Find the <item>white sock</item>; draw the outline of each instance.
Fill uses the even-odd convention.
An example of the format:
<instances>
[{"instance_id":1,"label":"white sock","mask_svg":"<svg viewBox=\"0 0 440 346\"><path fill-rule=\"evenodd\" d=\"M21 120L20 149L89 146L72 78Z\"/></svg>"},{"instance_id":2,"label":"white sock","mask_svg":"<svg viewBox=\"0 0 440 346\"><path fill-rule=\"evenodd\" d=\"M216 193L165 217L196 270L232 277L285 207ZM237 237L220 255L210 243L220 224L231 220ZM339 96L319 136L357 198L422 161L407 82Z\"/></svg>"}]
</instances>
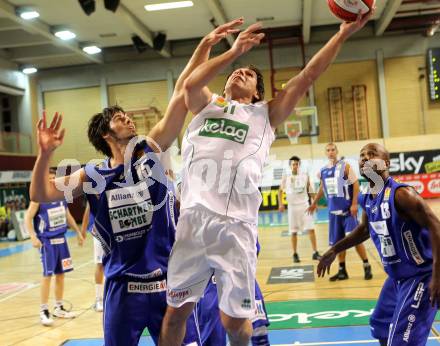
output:
<instances>
[{"instance_id":1,"label":"white sock","mask_svg":"<svg viewBox=\"0 0 440 346\"><path fill-rule=\"evenodd\" d=\"M103 284L95 284L96 295L96 299L102 300L103 298Z\"/></svg>"},{"instance_id":2,"label":"white sock","mask_svg":"<svg viewBox=\"0 0 440 346\"><path fill-rule=\"evenodd\" d=\"M55 305L57 307L61 307L63 305L63 301L61 300L56 300Z\"/></svg>"},{"instance_id":3,"label":"white sock","mask_svg":"<svg viewBox=\"0 0 440 346\"><path fill-rule=\"evenodd\" d=\"M48 304L42 304L41 303L40 308L41 311L48 310L49 310Z\"/></svg>"}]
</instances>

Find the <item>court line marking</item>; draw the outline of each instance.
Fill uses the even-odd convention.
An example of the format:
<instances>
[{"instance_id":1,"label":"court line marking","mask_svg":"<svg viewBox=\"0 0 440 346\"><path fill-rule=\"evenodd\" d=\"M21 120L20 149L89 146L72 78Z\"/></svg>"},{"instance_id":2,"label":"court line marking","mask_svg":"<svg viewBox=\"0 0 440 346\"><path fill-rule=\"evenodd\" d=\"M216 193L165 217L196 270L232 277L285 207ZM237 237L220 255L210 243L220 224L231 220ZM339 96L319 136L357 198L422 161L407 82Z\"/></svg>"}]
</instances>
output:
<instances>
[{"instance_id":1,"label":"court line marking","mask_svg":"<svg viewBox=\"0 0 440 346\"><path fill-rule=\"evenodd\" d=\"M1 303L10 299L14 297L31 289L33 289L38 287L42 284L40 283L36 283L38 284L33 284L32 286L26 287L6 297L2 299L0 299L0 303ZM85 262L80 265L79 264L76 268L75 266L74 269L80 269L94 262L95 261L92 260Z\"/></svg>"}]
</instances>

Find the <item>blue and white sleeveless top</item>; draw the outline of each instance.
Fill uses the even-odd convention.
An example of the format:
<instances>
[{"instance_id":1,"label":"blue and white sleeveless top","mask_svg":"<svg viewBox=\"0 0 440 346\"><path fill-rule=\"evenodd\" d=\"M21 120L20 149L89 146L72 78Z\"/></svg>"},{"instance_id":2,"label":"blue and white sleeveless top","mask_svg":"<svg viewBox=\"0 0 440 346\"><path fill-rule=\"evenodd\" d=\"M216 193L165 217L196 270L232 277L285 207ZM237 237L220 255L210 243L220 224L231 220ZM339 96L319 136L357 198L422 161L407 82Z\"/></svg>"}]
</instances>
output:
<instances>
[{"instance_id":1,"label":"blue and white sleeveless top","mask_svg":"<svg viewBox=\"0 0 440 346\"><path fill-rule=\"evenodd\" d=\"M429 231L411 220L405 220L399 216L398 212L395 205L395 194L397 189L409 185L398 183L390 177L385 182L382 190L374 199L370 192L359 196L359 203L368 216L368 226L371 237L379 253L386 272L392 279L402 279L432 271L432 250L429 235Z\"/></svg>"},{"instance_id":2,"label":"blue and white sleeveless top","mask_svg":"<svg viewBox=\"0 0 440 346\"><path fill-rule=\"evenodd\" d=\"M56 202L48 203L43 203L39 204L39 209L33 220L34 229L38 238L46 238L46 239L64 236L67 230L67 205L66 201L60 201Z\"/></svg>"},{"instance_id":3,"label":"blue and white sleeveless top","mask_svg":"<svg viewBox=\"0 0 440 346\"><path fill-rule=\"evenodd\" d=\"M87 230L90 231L92 230L94 223L95 216L97 212L99 204L99 193L86 193L85 195L89 204L89 211L90 209L89 217L89 221L87 226ZM108 158L98 165L100 171L105 171L109 172L111 171L109 162L110 158ZM95 170L96 165L86 164L85 169L86 173L92 174Z\"/></svg>"},{"instance_id":4,"label":"blue and white sleeveless top","mask_svg":"<svg viewBox=\"0 0 440 346\"><path fill-rule=\"evenodd\" d=\"M320 172L321 179L323 184L324 192L328 202L328 208L331 213L336 214L344 215L348 214L352 204L353 194L353 185L348 180L344 178L346 164L343 160L339 160L334 166L322 168Z\"/></svg>"},{"instance_id":5,"label":"blue and white sleeveless top","mask_svg":"<svg viewBox=\"0 0 440 346\"><path fill-rule=\"evenodd\" d=\"M105 254L103 261L106 278L129 277L148 279L166 275L168 260L175 237L176 221L178 216L175 206L175 199L173 187L167 178L164 170L158 158L144 141L139 147L144 151L140 159L133 158L128 169L121 165L113 169L102 169L97 171L101 174L107 174L105 191L99 196L99 206L95 217L94 234L102 244Z\"/></svg>"}]
</instances>

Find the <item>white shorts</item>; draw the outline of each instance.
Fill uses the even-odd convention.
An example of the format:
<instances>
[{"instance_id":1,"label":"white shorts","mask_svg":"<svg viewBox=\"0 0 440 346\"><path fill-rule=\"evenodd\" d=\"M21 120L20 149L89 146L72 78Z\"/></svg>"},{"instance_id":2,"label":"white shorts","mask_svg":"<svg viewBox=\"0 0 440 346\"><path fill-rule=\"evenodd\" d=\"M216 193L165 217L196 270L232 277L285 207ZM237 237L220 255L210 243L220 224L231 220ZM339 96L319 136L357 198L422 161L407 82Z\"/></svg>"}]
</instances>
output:
<instances>
[{"instance_id":1,"label":"white shorts","mask_svg":"<svg viewBox=\"0 0 440 346\"><path fill-rule=\"evenodd\" d=\"M94 263L97 264L102 264L103 254L104 256L104 251L100 242L94 237L93 236L94 250Z\"/></svg>"},{"instance_id":2,"label":"white shorts","mask_svg":"<svg viewBox=\"0 0 440 346\"><path fill-rule=\"evenodd\" d=\"M256 256L257 226L214 213L204 207L196 207L182 210L177 226L175 242L169 260L167 282L168 286L167 297L168 306L179 307L188 302L196 302L203 296L205 288L214 273L217 284L219 307L223 312L229 316L237 318L252 318L255 313L255 288Z\"/></svg>"},{"instance_id":3,"label":"white shorts","mask_svg":"<svg viewBox=\"0 0 440 346\"><path fill-rule=\"evenodd\" d=\"M289 229L292 235L300 231L309 230L314 229L314 223L313 216L305 212L309 206L308 203L300 205L288 205L288 217Z\"/></svg>"}]
</instances>

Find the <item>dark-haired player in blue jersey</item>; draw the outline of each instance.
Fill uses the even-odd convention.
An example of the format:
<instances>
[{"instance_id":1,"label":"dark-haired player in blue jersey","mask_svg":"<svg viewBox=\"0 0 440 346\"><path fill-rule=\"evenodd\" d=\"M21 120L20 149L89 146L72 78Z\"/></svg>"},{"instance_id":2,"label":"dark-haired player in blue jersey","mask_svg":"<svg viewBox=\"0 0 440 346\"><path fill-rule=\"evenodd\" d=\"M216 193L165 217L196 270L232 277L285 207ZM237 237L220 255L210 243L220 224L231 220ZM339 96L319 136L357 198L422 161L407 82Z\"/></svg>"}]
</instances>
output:
<instances>
[{"instance_id":1,"label":"dark-haired player in blue jersey","mask_svg":"<svg viewBox=\"0 0 440 346\"><path fill-rule=\"evenodd\" d=\"M79 228L73 217L70 213L65 200L62 201L47 203L38 203L31 201L25 216L25 225L29 233L33 246L40 250L43 269L43 277L41 282L40 297L41 301L40 312L40 320L43 325L48 326L53 325L53 320L49 312L48 302L52 275L55 275L55 308L52 316L60 318L71 318L76 317L74 313L65 310L63 306L64 284L64 273L74 270L73 269L72 261L65 235L68 225L77 232L78 243L81 247L83 243L83 238ZM53 180L55 177L55 173L52 169L49 175L49 179Z\"/></svg>"},{"instance_id":2,"label":"dark-haired player in blue jersey","mask_svg":"<svg viewBox=\"0 0 440 346\"><path fill-rule=\"evenodd\" d=\"M358 203L359 183L355 174L351 166L342 159L338 160L338 151L337 146L333 143L328 143L325 148L327 157L329 161L328 165L322 168L319 175L321 182L319 190L308 210L312 212L316 210L318 201L325 195L328 204L329 222L329 245L333 245L338 241L342 239L358 225L357 215L358 211ZM372 279L371 265L369 264L367 254L363 244L357 244L356 250L363 262L365 280ZM330 281L343 280L349 279L345 264L346 252L342 251L338 256L339 264L339 268L338 273L330 278Z\"/></svg>"},{"instance_id":3,"label":"dark-haired player in blue jersey","mask_svg":"<svg viewBox=\"0 0 440 346\"><path fill-rule=\"evenodd\" d=\"M388 275L381 292L375 309L370 320L373 337L379 340L382 346L398 346L402 345L421 346L426 345L432 323L440 303L440 221L427 204L412 187L398 182L389 176L390 157L388 151L380 144L368 144L361 149L359 162L360 172L370 182L370 189L359 197L359 203L363 210L362 221L348 236L338 242L325 253L318 266L318 276L322 276L327 272L338 253L363 242L371 237L379 253L385 270Z\"/></svg>"},{"instance_id":4,"label":"dark-haired player in blue jersey","mask_svg":"<svg viewBox=\"0 0 440 346\"><path fill-rule=\"evenodd\" d=\"M138 143L133 151L126 147L136 136L134 124L120 107L110 107L92 117L89 123L88 137L97 150L110 157L109 167L87 166L62 180L60 184L75 180L87 184L86 193L101 192L95 221L94 234L101 242L105 251L104 262L106 280L104 298L104 331L105 345L137 345L142 332L146 326L156 343L166 307L166 279L168 259L174 239L176 216L173 190L154 151L166 150L177 136L183 126L187 111L181 90L185 76L196 66L208 58L211 47L227 35L236 31L235 27L243 22L239 19L221 26L204 38L176 84L175 92L164 117L149 133L149 141ZM52 153L62 142L64 133L61 128L61 117L56 114L48 129L44 113L43 118L38 124L38 137L40 152L37 158L31 186L31 197L38 200L56 200L62 198L63 192L58 190L54 184L44 184L44 168L48 163ZM193 319L189 318L184 345L199 345L201 340ZM79 196L83 191L82 185L72 188L72 196Z\"/></svg>"}]
</instances>

